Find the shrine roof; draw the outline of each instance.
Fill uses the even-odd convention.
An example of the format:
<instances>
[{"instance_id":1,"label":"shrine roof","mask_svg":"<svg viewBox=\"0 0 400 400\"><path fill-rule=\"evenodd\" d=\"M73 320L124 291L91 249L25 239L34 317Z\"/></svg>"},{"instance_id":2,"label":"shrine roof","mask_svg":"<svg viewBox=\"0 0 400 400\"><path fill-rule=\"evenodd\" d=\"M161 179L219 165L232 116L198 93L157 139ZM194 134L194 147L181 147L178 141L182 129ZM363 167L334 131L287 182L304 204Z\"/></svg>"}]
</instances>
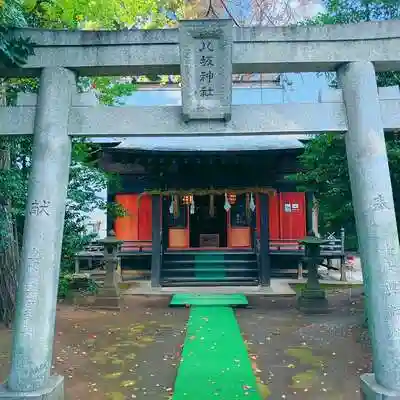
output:
<instances>
[{"instance_id":1,"label":"shrine roof","mask_svg":"<svg viewBox=\"0 0 400 400\"><path fill-rule=\"evenodd\" d=\"M114 149L127 150L150 151L179 152L202 151L207 152L224 151L260 151L273 150L300 149L304 147L302 140L306 139L306 135L299 136L289 135L260 135L258 136L234 136L216 137L196 136L181 138L183 137L136 137L121 139L111 139L108 143L114 141L114 143L119 142Z\"/></svg>"}]
</instances>

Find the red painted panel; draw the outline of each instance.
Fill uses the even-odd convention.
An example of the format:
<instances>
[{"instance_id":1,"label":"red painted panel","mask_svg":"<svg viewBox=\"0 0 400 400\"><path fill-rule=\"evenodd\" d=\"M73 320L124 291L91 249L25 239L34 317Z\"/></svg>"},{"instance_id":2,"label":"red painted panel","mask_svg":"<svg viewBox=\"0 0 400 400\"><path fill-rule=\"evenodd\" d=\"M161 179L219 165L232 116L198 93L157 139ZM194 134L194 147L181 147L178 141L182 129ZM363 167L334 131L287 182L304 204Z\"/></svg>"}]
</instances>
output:
<instances>
[{"instance_id":1,"label":"red painted panel","mask_svg":"<svg viewBox=\"0 0 400 400\"><path fill-rule=\"evenodd\" d=\"M269 228L270 240L274 240L279 239L280 232L279 217L279 194L273 194L269 196ZM260 199L258 194L256 197L256 228L257 232L261 232L260 231L261 216L259 211L260 209Z\"/></svg>"},{"instance_id":2,"label":"red painted panel","mask_svg":"<svg viewBox=\"0 0 400 400\"><path fill-rule=\"evenodd\" d=\"M115 200L115 201L122 205L125 209L127 211L127 215L123 217L118 217L116 218L114 227L117 239L127 241L138 240L138 194L117 194Z\"/></svg>"},{"instance_id":3,"label":"red painted panel","mask_svg":"<svg viewBox=\"0 0 400 400\"><path fill-rule=\"evenodd\" d=\"M280 238L280 215L279 211L280 199L279 194L276 193L269 196L269 226L270 240L276 240Z\"/></svg>"},{"instance_id":4,"label":"red painted panel","mask_svg":"<svg viewBox=\"0 0 400 400\"><path fill-rule=\"evenodd\" d=\"M190 246L190 207L186 205L185 210L186 214L187 212L186 218L187 224L186 228L169 228L169 248L173 249L174 248L189 248ZM174 245L175 241L176 237L179 240L181 240L180 245L176 246ZM171 242L171 236L174 241L174 242Z\"/></svg>"},{"instance_id":5,"label":"red painted panel","mask_svg":"<svg viewBox=\"0 0 400 400\"><path fill-rule=\"evenodd\" d=\"M295 240L303 238L306 234L306 210L305 193L299 192L284 192L280 194L280 227L281 239L295 239Z\"/></svg>"},{"instance_id":6,"label":"red painted panel","mask_svg":"<svg viewBox=\"0 0 400 400\"><path fill-rule=\"evenodd\" d=\"M138 235L138 240L152 240L152 195L142 195L139 200Z\"/></svg>"}]
</instances>

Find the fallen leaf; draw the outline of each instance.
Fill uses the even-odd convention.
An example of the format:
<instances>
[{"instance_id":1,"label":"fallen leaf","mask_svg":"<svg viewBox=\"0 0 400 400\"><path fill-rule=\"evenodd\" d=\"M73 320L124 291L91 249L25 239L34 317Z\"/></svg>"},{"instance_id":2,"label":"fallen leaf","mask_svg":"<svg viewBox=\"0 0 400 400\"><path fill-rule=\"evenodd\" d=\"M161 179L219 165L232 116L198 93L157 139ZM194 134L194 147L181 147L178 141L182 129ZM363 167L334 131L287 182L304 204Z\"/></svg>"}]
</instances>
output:
<instances>
[{"instance_id":1,"label":"fallen leaf","mask_svg":"<svg viewBox=\"0 0 400 400\"><path fill-rule=\"evenodd\" d=\"M136 383L136 381L134 380L124 380L126 381L122 381L120 385L122 387L130 387L135 385Z\"/></svg>"},{"instance_id":2,"label":"fallen leaf","mask_svg":"<svg viewBox=\"0 0 400 400\"><path fill-rule=\"evenodd\" d=\"M121 376L122 374L122 372L116 372L112 373L104 375L104 379L115 379Z\"/></svg>"}]
</instances>

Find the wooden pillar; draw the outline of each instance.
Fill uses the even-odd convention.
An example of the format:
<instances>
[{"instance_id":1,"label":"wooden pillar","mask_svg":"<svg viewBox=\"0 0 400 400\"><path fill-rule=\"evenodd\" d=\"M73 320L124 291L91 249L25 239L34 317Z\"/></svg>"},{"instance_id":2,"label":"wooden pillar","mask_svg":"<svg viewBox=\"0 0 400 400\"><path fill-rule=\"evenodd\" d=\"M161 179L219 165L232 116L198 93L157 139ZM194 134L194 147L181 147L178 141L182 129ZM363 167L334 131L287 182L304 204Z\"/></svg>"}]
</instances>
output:
<instances>
[{"instance_id":1,"label":"wooden pillar","mask_svg":"<svg viewBox=\"0 0 400 400\"><path fill-rule=\"evenodd\" d=\"M151 286L156 287L160 286L161 262L161 254L162 250L161 241L162 236L161 223L161 206L160 195L152 195L152 248L151 271Z\"/></svg>"},{"instance_id":2,"label":"wooden pillar","mask_svg":"<svg viewBox=\"0 0 400 400\"><path fill-rule=\"evenodd\" d=\"M260 194L259 197L260 226L260 281L261 285L265 285L269 286L270 282L271 269L271 265L269 251L269 198L268 194Z\"/></svg>"},{"instance_id":3,"label":"wooden pillar","mask_svg":"<svg viewBox=\"0 0 400 400\"><path fill-rule=\"evenodd\" d=\"M256 208L255 212L251 211L249 223L250 231L250 236L251 246L254 250L256 248L257 230L256 232L257 226L257 214L258 210ZM256 196L258 195L254 195L254 201L256 201Z\"/></svg>"},{"instance_id":4,"label":"wooden pillar","mask_svg":"<svg viewBox=\"0 0 400 400\"><path fill-rule=\"evenodd\" d=\"M161 199L162 207L161 225L162 235L162 244L163 250L167 250L169 246L169 236L168 231L169 211L170 201L169 197L165 196L164 195Z\"/></svg>"}]
</instances>

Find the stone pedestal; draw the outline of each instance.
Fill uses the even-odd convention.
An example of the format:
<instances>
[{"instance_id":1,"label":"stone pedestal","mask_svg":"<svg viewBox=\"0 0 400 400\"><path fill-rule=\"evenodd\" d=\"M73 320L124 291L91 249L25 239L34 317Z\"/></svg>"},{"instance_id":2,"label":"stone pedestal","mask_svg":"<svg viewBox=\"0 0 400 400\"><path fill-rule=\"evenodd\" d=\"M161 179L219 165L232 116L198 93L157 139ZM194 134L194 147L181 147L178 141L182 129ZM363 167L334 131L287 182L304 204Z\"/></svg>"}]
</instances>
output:
<instances>
[{"instance_id":1,"label":"stone pedestal","mask_svg":"<svg viewBox=\"0 0 400 400\"><path fill-rule=\"evenodd\" d=\"M112 260L108 260L106 268L107 268L103 287L99 289L93 307L96 308L120 311L120 293L118 283L118 273L116 269L116 263Z\"/></svg>"},{"instance_id":2,"label":"stone pedestal","mask_svg":"<svg viewBox=\"0 0 400 400\"><path fill-rule=\"evenodd\" d=\"M39 389L34 390L29 392L16 392L9 390L6 385L0 385L0 399L3 400L64 400L64 379L62 376L54 375L49 377L45 385Z\"/></svg>"},{"instance_id":3,"label":"stone pedestal","mask_svg":"<svg viewBox=\"0 0 400 400\"><path fill-rule=\"evenodd\" d=\"M375 376L372 372L367 374L364 374L360 376L361 382L361 400L400 400L400 391L389 390L380 385L376 381Z\"/></svg>"},{"instance_id":4,"label":"stone pedestal","mask_svg":"<svg viewBox=\"0 0 400 400\"><path fill-rule=\"evenodd\" d=\"M306 288L302 290L300 295L297 301L297 308L301 311L307 314L322 314L330 312L329 305L327 298L325 290L321 289L314 289Z\"/></svg>"},{"instance_id":5,"label":"stone pedestal","mask_svg":"<svg viewBox=\"0 0 400 400\"><path fill-rule=\"evenodd\" d=\"M112 286L110 287L104 287L100 288L99 292L97 293L95 301L92 308L96 308L103 309L120 311L120 294L118 286Z\"/></svg>"},{"instance_id":6,"label":"stone pedestal","mask_svg":"<svg viewBox=\"0 0 400 400\"><path fill-rule=\"evenodd\" d=\"M323 314L329 312L328 302L326 296L326 292L321 288L319 283L317 266L320 259L321 245L327 241L317 238L314 232L310 231L307 237L302 240L299 243L305 246L305 256L303 260L307 264L308 276L306 286L302 291L297 301L297 308L301 311L307 314Z\"/></svg>"},{"instance_id":7,"label":"stone pedestal","mask_svg":"<svg viewBox=\"0 0 400 400\"><path fill-rule=\"evenodd\" d=\"M115 237L115 233L111 231L106 239L100 241L104 246L104 254L106 269L104 284L97 294L96 299L93 305L93 308L98 308L102 309L120 311L120 292L118 284L120 276L117 269L118 269L119 261L117 254L119 247L122 242L118 241Z\"/></svg>"}]
</instances>

